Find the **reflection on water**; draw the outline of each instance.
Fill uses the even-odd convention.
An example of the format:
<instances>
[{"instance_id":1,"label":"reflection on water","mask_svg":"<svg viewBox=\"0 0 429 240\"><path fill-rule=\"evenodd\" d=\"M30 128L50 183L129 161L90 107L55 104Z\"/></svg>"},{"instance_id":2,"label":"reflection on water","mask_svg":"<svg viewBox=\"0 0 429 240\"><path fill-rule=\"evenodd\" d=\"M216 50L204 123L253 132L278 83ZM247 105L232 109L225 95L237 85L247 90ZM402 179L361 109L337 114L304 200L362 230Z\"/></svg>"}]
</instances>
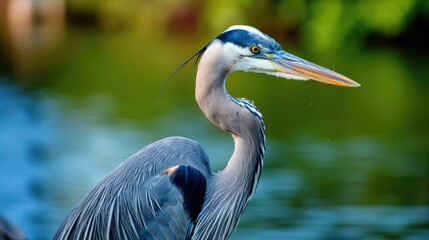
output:
<instances>
[{"instance_id":1,"label":"reflection on water","mask_svg":"<svg viewBox=\"0 0 429 240\"><path fill-rule=\"evenodd\" d=\"M353 90L317 84L281 80L266 76L239 73L232 75L228 82L228 90L235 96L252 98L264 114L267 128L267 155L260 184L232 239L429 239L429 107L427 59L418 59L387 50L372 50L349 56L312 56L307 59L328 67L335 63L341 64L341 72L361 83L363 87ZM158 139L173 135L181 135L197 140L207 152L214 170L222 169L233 150L231 137L210 125L205 119L194 102L194 81L190 71L184 70L169 84L160 104L155 104L162 82L179 63L202 44L189 35L187 41L162 36L161 40L133 33L114 34L103 32L67 29L67 39L62 47L56 46L64 30L61 21L41 21L53 25L15 29L13 34L36 35L44 39L43 32L55 43L55 51L46 49L31 37L20 46L16 43L5 61L14 65L15 75L0 78L0 213L22 228L30 239L49 239L74 205L108 172L142 147ZM37 49L43 52L55 52L48 61L41 61ZM19 86L28 79L33 82L30 89ZM59 19L63 18L63 9L59 6ZM44 26L54 31L43 31Z\"/></svg>"},{"instance_id":2,"label":"reflection on water","mask_svg":"<svg viewBox=\"0 0 429 240\"><path fill-rule=\"evenodd\" d=\"M41 91L29 93L3 82L0 91L0 144L1 174L0 205L1 213L20 226L31 239L49 239L73 205L108 172L141 147L156 139L173 134L186 136L199 140L208 153L215 168L220 169L226 163L221 159L227 159L232 149L232 141L207 124L198 111L182 109L162 117L156 124L150 124L150 129L125 120L113 123L104 123L100 117L108 115L110 101L103 96L95 96L78 109L68 108L68 100L50 96ZM399 161L393 164L394 176L413 184L389 186L390 182L380 187L392 189L376 193L376 200L372 199L369 182L373 177L382 180L388 169L377 173L377 156L389 155L385 146L374 139L346 139L344 143L331 140L321 141L313 137L304 136L291 141L268 139L268 153L265 169L258 190L243 217L239 228L231 239L366 239L375 238L428 239L429 209L418 200L424 192L399 188L406 187L415 189L414 183L426 184L425 173L416 169L408 169ZM400 195L411 193L416 195L409 197ZM181 122L177 126L171 122ZM404 202L397 202L404 197ZM371 201L371 205L364 204Z\"/></svg>"}]
</instances>

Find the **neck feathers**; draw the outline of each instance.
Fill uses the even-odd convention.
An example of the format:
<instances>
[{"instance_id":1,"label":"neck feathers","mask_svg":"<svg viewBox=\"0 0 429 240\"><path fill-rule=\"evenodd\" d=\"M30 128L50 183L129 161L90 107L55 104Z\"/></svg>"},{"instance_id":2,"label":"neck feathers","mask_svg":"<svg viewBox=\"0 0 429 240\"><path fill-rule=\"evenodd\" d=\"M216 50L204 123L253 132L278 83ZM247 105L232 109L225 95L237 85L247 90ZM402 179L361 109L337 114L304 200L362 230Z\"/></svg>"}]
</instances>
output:
<instances>
[{"instance_id":1,"label":"neck feathers","mask_svg":"<svg viewBox=\"0 0 429 240\"><path fill-rule=\"evenodd\" d=\"M226 76L230 73L233 64L225 56L221 55L223 50L221 44L215 43L208 48L202 57L198 69L196 87L196 99L203 113L216 126L232 134L235 145L234 152L225 169L212 177L208 183L205 203L197 221L197 225L194 237L203 236L208 239L225 239L232 233L255 190L261 174L265 149L265 129L262 116L257 109L250 101L243 99L236 99L227 94L225 87Z\"/></svg>"}]
</instances>

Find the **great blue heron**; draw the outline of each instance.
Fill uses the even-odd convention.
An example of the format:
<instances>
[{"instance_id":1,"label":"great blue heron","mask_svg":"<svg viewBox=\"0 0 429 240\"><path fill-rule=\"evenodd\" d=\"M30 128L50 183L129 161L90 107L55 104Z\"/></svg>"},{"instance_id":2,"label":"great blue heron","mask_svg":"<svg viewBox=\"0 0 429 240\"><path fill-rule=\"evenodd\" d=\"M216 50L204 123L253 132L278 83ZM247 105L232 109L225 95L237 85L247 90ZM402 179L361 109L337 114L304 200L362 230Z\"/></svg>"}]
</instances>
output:
<instances>
[{"instance_id":1,"label":"great blue heron","mask_svg":"<svg viewBox=\"0 0 429 240\"><path fill-rule=\"evenodd\" d=\"M212 174L207 155L197 142L183 137L170 137L150 144L132 156L111 172L86 195L71 212L56 233L54 239L206 239L214 240L227 239L233 231L256 188L262 169L265 147L265 129L262 115L252 103L245 99L237 99L229 95L225 88L226 77L232 72L239 71L262 73L290 79L303 80L311 79L330 84L353 87L360 85L346 77L285 52L279 44L269 36L250 26L232 26L215 38L194 56L201 56L196 77L196 101L204 114L213 124L232 135L235 146L233 154L224 170Z\"/></svg>"}]
</instances>

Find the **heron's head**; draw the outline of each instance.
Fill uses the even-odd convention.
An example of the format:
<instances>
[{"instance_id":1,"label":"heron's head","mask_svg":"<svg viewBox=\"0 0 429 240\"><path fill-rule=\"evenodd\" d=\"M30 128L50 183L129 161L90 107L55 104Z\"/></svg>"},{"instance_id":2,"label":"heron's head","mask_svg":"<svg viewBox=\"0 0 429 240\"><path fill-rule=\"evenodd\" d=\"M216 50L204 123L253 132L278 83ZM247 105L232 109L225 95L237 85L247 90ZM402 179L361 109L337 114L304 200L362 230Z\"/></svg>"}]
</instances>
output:
<instances>
[{"instance_id":1,"label":"heron's head","mask_svg":"<svg viewBox=\"0 0 429 240\"><path fill-rule=\"evenodd\" d=\"M282 48L276 41L267 35L252 27L237 25L229 28L213 40L207 47L206 52L214 54L211 49L222 53L217 53L219 60L228 64L229 72L240 71L263 73L289 79L302 80L314 80L325 83L342 86L353 87L361 86L352 80L340 74L302 59L286 52Z\"/></svg>"}]
</instances>

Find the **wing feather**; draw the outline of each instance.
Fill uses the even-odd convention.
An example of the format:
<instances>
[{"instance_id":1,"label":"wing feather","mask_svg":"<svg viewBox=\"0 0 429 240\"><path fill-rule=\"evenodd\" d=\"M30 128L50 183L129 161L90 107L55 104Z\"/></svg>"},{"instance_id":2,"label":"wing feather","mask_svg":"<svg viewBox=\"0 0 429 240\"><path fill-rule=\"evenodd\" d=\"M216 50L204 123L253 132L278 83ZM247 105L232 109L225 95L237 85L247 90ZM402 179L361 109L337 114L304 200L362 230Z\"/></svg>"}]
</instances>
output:
<instances>
[{"instance_id":1,"label":"wing feather","mask_svg":"<svg viewBox=\"0 0 429 240\"><path fill-rule=\"evenodd\" d=\"M206 179L211 173L206 155L197 142L181 137L171 137L156 142L144 148L125 161L111 172L84 197L71 212L55 234L54 239L107 239L111 240L128 239L189 239L195 223L191 210L195 211L196 207L187 202L190 193L204 196ZM173 174L166 174L165 171L176 166L185 166ZM179 178L185 181L179 183L175 182L175 178Z\"/></svg>"}]
</instances>

